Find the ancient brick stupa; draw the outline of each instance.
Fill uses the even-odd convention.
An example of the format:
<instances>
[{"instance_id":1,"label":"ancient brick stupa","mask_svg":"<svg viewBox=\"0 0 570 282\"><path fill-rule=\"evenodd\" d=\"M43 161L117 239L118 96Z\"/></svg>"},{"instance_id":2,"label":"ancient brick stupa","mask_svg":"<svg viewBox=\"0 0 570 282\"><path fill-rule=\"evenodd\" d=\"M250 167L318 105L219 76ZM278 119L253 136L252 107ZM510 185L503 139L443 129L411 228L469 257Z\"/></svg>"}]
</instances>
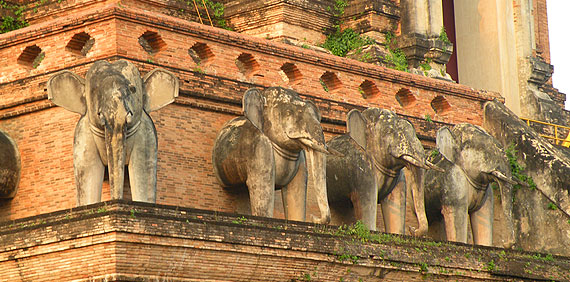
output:
<instances>
[{"instance_id":1,"label":"ancient brick stupa","mask_svg":"<svg viewBox=\"0 0 570 282\"><path fill-rule=\"evenodd\" d=\"M320 214L312 189L308 191L306 222L285 220L282 193L275 192L273 218L251 216L248 189L224 189L213 172L212 151L217 134L226 122L243 114L242 99L248 88L282 87L297 92L301 98L315 103L326 140L347 132L346 121L349 110L376 107L389 110L412 123L427 153L436 146L436 135L439 128L464 123L485 125L484 103L497 100L516 115L551 124L566 124L565 96L552 87L546 17L546 0L518 5L497 0L480 1L479 5L446 1L377 0L373 1L252 1L96 0L1 1L0 22L4 23L0 37L0 129L16 142L21 166L16 193L0 200L0 281L421 281L570 280L569 240L568 213L566 190L535 179L537 189L521 188L513 207L516 239L515 249L502 249L506 235L499 194L495 192L495 215L492 247L474 246L471 236L467 244L446 242L443 223L434 222L425 238L371 232L358 223L340 229L337 225L354 223L354 214L333 213L329 225L313 224L310 219ZM160 67L177 78L180 92L171 104L150 113L157 133L156 200L149 203L133 201L129 173L126 169L122 194L112 195L107 168L103 181L101 202L79 206L74 171L74 130L81 115L64 109L48 99L48 79L66 69L82 79L97 60L112 62L125 60L133 64L144 78L152 70ZM406 226L417 228L412 195L407 193ZM538 222L545 225L555 222L549 232L537 232L532 225ZM378 208L377 231L384 231L382 209ZM517 32L496 23L505 19Z\"/></svg>"}]
</instances>

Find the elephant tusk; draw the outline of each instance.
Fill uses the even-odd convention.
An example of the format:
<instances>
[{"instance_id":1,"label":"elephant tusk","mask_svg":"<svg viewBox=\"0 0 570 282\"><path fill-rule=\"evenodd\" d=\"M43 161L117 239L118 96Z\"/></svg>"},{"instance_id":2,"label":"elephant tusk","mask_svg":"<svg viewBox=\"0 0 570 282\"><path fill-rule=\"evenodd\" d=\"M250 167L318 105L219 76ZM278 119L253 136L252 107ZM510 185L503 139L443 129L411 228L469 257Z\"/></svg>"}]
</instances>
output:
<instances>
[{"instance_id":1,"label":"elephant tusk","mask_svg":"<svg viewBox=\"0 0 570 282\"><path fill-rule=\"evenodd\" d=\"M528 184L523 182L517 181L514 180L509 178L500 172L496 170L495 170L490 173L498 179L506 182L512 185L513 185L519 184L529 188Z\"/></svg>"},{"instance_id":2,"label":"elephant tusk","mask_svg":"<svg viewBox=\"0 0 570 282\"><path fill-rule=\"evenodd\" d=\"M430 169L440 172L445 173L446 171L442 168L438 166L427 160L425 161L426 167L427 165Z\"/></svg>"},{"instance_id":3,"label":"elephant tusk","mask_svg":"<svg viewBox=\"0 0 570 282\"><path fill-rule=\"evenodd\" d=\"M344 154L340 152L339 151L329 147L327 147L328 154L338 157L344 157Z\"/></svg>"},{"instance_id":4,"label":"elephant tusk","mask_svg":"<svg viewBox=\"0 0 570 282\"><path fill-rule=\"evenodd\" d=\"M408 155L404 155L400 158L407 162L417 167L419 167L425 169L430 169L429 167L422 163L418 161L414 158Z\"/></svg>"},{"instance_id":5,"label":"elephant tusk","mask_svg":"<svg viewBox=\"0 0 570 282\"><path fill-rule=\"evenodd\" d=\"M307 147L319 152L327 154L330 152L327 149L326 145L321 144L314 142L314 141L307 138L298 138L297 140L302 144Z\"/></svg>"}]
</instances>

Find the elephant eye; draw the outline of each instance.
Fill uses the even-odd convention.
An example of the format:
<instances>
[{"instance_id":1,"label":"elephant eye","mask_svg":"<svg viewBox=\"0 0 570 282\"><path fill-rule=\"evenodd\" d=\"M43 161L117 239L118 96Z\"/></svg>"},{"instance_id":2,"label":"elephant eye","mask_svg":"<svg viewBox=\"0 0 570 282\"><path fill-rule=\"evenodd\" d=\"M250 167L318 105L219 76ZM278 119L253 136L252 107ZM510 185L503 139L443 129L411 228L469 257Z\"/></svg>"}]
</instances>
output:
<instances>
[{"instance_id":1,"label":"elephant eye","mask_svg":"<svg viewBox=\"0 0 570 282\"><path fill-rule=\"evenodd\" d=\"M135 92L136 94L136 87L133 85L129 85L129 89L130 93L134 94Z\"/></svg>"}]
</instances>

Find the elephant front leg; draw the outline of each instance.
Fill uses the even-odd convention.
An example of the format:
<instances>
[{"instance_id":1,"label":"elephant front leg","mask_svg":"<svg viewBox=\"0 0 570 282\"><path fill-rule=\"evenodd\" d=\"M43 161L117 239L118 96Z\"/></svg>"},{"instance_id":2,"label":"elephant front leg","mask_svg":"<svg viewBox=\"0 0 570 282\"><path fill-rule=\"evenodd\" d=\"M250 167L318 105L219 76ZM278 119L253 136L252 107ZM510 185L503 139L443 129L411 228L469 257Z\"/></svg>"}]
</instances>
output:
<instances>
[{"instance_id":1,"label":"elephant front leg","mask_svg":"<svg viewBox=\"0 0 570 282\"><path fill-rule=\"evenodd\" d=\"M126 143L127 149L132 145L132 150L130 154L128 168L132 200L143 202L156 203L157 164L157 141L156 132L153 125L142 121L137 133L129 138Z\"/></svg>"},{"instance_id":2,"label":"elephant front leg","mask_svg":"<svg viewBox=\"0 0 570 282\"><path fill-rule=\"evenodd\" d=\"M448 241L467 243L468 219L468 208L466 204L456 206L452 206L446 205L442 206L442 214L444 219L446 235Z\"/></svg>"},{"instance_id":3,"label":"elephant front leg","mask_svg":"<svg viewBox=\"0 0 570 282\"><path fill-rule=\"evenodd\" d=\"M306 217L307 186L307 170L305 164L305 160L304 153L301 153L298 161L300 162L297 172L293 179L288 184L282 188L282 196L285 215L287 220L305 221Z\"/></svg>"},{"instance_id":4,"label":"elephant front leg","mask_svg":"<svg viewBox=\"0 0 570 282\"><path fill-rule=\"evenodd\" d=\"M247 175L246 184L248 188L250 199L251 213L256 216L273 217L274 209L275 179L275 161L273 155L273 149L270 143L268 142L259 141L252 155L252 157L247 163Z\"/></svg>"},{"instance_id":5,"label":"elephant front leg","mask_svg":"<svg viewBox=\"0 0 570 282\"><path fill-rule=\"evenodd\" d=\"M369 189L365 189L369 191L362 191L352 192L350 196L354 207L355 218L360 221L367 226L370 230L375 231L376 229L377 210L378 200L378 195L377 190L375 185Z\"/></svg>"},{"instance_id":6,"label":"elephant front leg","mask_svg":"<svg viewBox=\"0 0 570 282\"><path fill-rule=\"evenodd\" d=\"M479 245L491 246L493 242L493 221L494 217L493 196L493 189L489 187L487 190L487 195L481 208L474 212L470 213L470 220L473 234L473 238L474 244Z\"/></svg>"},{"instance_id":7,"label":"elephant front leg","mask_svg":"<svg viewBox=\"0 0 570 282\"><path fill-rule=\"evenodd\" d=\"M105 167L102 161L97 148L96 142L89 128L87 117L82 117L78 123L76 128L73 148L74 152L74 170L77 192L77 202L78 206L86 205L96 203L101 201L101 193Z\"/></svg>"},{"instance_id":8,"label":"elephant front leg","mask_svg":"<svg viewBox=\"0 0 570 282\"><path fill-rule=\"evenodd\" d=\"M394 183L390 184L395 186L394 187L391 193L390 193L380 201L381 205L383 218L385 226L385 232L396 234L405 234L405 224L406 202L406 183L403 170L401 170L399 176L393 179Z\"/></svg>"}]
</instances>

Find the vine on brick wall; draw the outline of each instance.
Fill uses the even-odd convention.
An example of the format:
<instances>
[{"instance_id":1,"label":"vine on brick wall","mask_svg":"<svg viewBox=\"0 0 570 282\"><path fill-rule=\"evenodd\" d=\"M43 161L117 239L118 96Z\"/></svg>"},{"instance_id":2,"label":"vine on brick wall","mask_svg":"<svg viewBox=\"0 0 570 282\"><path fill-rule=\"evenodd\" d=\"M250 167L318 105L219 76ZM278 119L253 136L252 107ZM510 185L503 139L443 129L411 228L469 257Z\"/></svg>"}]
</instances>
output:
<instances>
[{"instance_id":1,"label":"vine on brick wall","mask_svg":"<svg viewBox=\"0 0 570 282\"><path fill-rule=\"evenodd\" d=\"M385 48L389 53L384 58L384 62L388 64L390 68L402 71L408 71L408 62L406 57L402 50L398 48L392 48L391 46L395 37L395 35L390 31L385 34Z\"/></svg>"},{"instance_id":2,"label":"vine on brick wall","mask_svg":"<svg viewBox=\"0 0 570 282\"><path fill-rule=\"evenodd\" d=\"M25 8L24 6L14 4L10 4L3 0L0 0L0 9L10 11L14 16L8 15L1 17L0 34L6 33L15 30L28 26L27 21L23 17L23 12Z\"/></svg>"},{"instance_id":3,"label":"vine on brick wall","mask_svg":"<svg viewBox=\"0 0 570 282\"><path fill-rule=\"evenodd\" d=\"M325 42L320 46L328 50L333 54L338 56L345 57L347 53L353 50L361 50L363 46L374 44L374 40L366 36L362 36L351 28L341 29L342 21L341 19L344 14L345 9L348 5L348 0L336 0L332 10L329 6L328 10L333 12L333 22L334 32L328 35Z\"/></svg>"}]
</instances>

